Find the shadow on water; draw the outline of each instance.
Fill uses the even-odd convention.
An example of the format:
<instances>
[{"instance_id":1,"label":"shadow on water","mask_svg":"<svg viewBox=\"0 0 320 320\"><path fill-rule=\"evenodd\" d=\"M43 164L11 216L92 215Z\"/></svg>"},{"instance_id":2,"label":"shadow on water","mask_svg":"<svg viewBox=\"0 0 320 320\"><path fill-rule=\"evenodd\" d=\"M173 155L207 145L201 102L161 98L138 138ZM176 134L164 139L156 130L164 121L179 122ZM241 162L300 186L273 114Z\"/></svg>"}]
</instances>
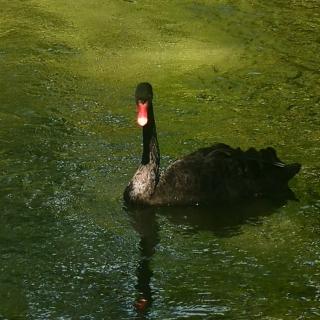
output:
<instances>
[{"instance_id":1,"label":"shadow on water","mask_svg":"<svg viewBox=\"0 0 320 320\"><path fill-rule=\"evenodd\" d=\"M177 208L164 208L159 212L167 217L170 222L174 224L188 226L187 230L191 233L202 231L210 231L219 237L231 237L241 232L241 226L245 224L249 224L253 225L261 223L262 218L275 213L280 208L287 203L288 199L257 199L257 200L245 202L239 204L219 205L191 208L193 207Z\"/></svg>"},{"instance_id":2,"label":"shadow on water","mask_svg":"<svg viewBox=\"0 0 320 320\"><path fill-rule=\"evenodd\" d=\"M190 207L130 208L126 209L131 219L132 226L139 235L140 239L139 245L140 255L139 263L136 270L137 282L135 287L137 297L134 304L136 311L136 319L146 319L149 311L154 301L152 289L150 285L152 279L153 273L151 266L152 257L156 252L156 246L161 242L160 233L161 227L158 221L159 215L165 217L173 224L181 226L187 226L186 232L194 233L202 231L211 231L218 237L231 237L241 232L241 227L246 224L256 225L262 222L262 218L274 214L280 208L287 204L288 200L297 200L292 192L287 197L274 199L259 199L238 204Z\"/></svg>"}]
</instances>

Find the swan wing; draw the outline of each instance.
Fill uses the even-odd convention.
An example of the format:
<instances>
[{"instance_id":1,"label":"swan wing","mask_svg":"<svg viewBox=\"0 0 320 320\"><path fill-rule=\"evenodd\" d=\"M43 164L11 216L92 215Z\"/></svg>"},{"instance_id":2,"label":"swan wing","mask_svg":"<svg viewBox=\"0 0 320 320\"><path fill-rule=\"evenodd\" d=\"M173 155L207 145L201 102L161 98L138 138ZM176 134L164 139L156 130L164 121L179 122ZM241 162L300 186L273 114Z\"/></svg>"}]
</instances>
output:
<instances>
[{"instance_id":1,"label":"swan wing","mask_svg":"<svg viewBox=\"0 0 320 320\"><path fill-rule=\"evenodd\" d=\"M216 144L210 147L200 149L172 163L162 175L159 182L153 197L154 201L159 204L163 203L175 205L176 204L192 204L208 202L231 202L246 198L263 196L274 193L281 193L283 190L288 191L287 181L300 170L300 165L286 165L278 158L274 149L270 148L258 150L252 148L244 152L240 148L234 149L224 144Z\"/></svg>"}]
</instances>

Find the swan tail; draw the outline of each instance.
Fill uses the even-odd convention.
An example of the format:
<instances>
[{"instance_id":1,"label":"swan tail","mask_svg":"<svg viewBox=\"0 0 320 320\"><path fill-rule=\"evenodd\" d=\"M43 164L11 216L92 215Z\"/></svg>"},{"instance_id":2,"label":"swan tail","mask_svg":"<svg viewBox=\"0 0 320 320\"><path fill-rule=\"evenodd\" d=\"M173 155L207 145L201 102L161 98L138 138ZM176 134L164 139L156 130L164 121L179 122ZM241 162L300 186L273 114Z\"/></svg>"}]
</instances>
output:
<instances>
[{"instance_id":1,"label":"swan tail","mask_svg":"<svg viewBox=\"0 0 320 320\"><path fill-rule=\"evenodd\" d=\"M276 152L273 147L269 147L264 149L259 150L259 151L253 148L251 148L245 152L244 153L245 158L249 160L255 160L263 164L271 165L279 168L283 168L282 172L283 172L287 180L289 180L292 178L299 172L301 168L301 164L298 163L286 164L280 160L276 153Z\"/></svg>"},{"instance_id":2,"label":"swan tail","mask_svg":"<svg viewBox=\"0 0 320 320\"><path fill-rule=\"evenodd\" d=\"M285 174L288 181L292 178L299 172L301 168L301 164L297 163L293 163L291 164L285 165Z\"/></svg>"},{"instance_id":3,"label":"swan tail","mask_svg":"<svg viewBox=\"0 0 320 320\"><path fill-rule=\"evenodd\" d=\"M262 154L264 159L271 163L275 166L283 168L282 172L283 172L285 181L288 181L294 177L300 170L301 168L301 164L297 163L287 164L283 163L278 157L275 150L273 148L269 147L270 148L263 149L260 151Z\"/></svg>"}]
</instances>

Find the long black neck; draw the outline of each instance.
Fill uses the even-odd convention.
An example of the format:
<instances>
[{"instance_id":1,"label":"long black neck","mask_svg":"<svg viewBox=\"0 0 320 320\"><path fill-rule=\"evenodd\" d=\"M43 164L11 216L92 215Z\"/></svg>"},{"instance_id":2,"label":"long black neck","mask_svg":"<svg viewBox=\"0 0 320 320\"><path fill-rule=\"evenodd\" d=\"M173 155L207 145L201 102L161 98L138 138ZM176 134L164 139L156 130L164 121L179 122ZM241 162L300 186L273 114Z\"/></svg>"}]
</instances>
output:
<instances>
[{"instance_id":1,"label":"long black neck","mask_svg":"<svg viewBox=\"0 0 320 320\"><path fill-rule=\"evenodd\" d=\"M143 165L145 165L151 162L157 166L161 165L160 164L160 154L159 147L157 139L156 126L155 122L153 108L152 103L151 101L148 107L148 122L143 128L143 151L141 163Z\"/></svg>"}]
</instances>

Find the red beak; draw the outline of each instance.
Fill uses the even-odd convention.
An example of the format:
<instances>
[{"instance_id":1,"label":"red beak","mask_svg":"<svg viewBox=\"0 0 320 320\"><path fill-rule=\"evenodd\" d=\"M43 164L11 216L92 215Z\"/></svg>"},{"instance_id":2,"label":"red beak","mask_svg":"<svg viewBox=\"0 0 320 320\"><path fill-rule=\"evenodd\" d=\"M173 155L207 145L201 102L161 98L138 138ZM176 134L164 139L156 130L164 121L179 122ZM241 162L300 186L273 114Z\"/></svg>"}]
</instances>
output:
<instances>
[{"instance_id":1,"label":"red beak","mask_svg":"<svg viewBox=\"0 0 320 320\"><path fill-rule=\"evenodd\" d=\"M146 125L148 121L148 102L144 102L138 101L137 106L137 123L142 127Z\"/></svg>"}]
</instances>

